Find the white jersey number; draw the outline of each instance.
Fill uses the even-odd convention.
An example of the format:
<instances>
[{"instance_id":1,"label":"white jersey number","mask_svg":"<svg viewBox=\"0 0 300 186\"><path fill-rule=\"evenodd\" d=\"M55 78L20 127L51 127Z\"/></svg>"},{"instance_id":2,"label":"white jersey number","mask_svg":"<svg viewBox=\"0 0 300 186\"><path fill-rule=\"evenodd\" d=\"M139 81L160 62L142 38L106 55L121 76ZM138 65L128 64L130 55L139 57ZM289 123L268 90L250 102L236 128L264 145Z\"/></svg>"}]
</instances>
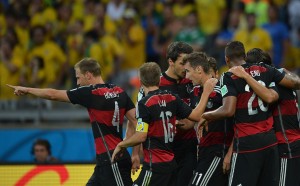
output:
<instances>
[{"instance_id":1,"label":"white jersey number","mask_svg":"<svg viewBox=\"0 0 300 186\"><path fill-rule=\"evenodd\" d=\"M120 113L119 106L117 101L115 101L115 105L114 114L112 120L112 125L117 127L117 132L119 132L120 117Z\"/></svg>"},{"instance_id":2,"label":"white jersey number","mask_svg":"<svg viewBox=\"0 0 300 186\"><path fill-rule=\"evenodd\" d=\"M162 111L160 115L160 118L161 116L164 131L165 143L172 142L173 142L174 138L174 129L173 125L169 122L169 118L172 117L172 112L168 111L164 112Z\"/></svg>"},{"instance_id":3,"label":"white jersey number","mask_svg":"<svg viewBox=\"0 0 300 186\"><path fill-rule=\"evenodd\" d=\"M260 97L257 96L256 93L253 92L253 93L248 102L248 114L250 115L254 115L258 113L258 112L257 108L253 109L253 103L256 97L258 98L258 102L259 108L262 110L260 111L267 112L268 110L268 104L266 107ZM249 92L250 88L248 84L245 87L245 91ZM258 82L264 86L265 86L265 83L263 81L259 80Z\"/></svg>"}]
</instances>

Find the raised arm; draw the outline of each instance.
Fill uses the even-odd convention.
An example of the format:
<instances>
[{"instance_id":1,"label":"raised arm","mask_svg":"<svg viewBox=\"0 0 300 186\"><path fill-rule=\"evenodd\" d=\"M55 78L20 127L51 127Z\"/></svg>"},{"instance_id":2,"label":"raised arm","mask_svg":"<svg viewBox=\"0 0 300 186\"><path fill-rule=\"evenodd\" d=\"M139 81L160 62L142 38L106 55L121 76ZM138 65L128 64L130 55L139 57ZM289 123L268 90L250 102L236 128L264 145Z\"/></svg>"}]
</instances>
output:
<instances>
[{"instance_id":1,"label":"raised arm","mask_svg":"<svg viewBox=\"0 0 300 186\"><path fill-rule=\"evenodd\" d=\"M18 96L26 95L27 94L31 94L40 98L57 101L67 102L71 102L70 101L67 95L67 91L65 90L61 90L46 88L43 89L37 88L24 87L20 86L6 85L8 86L13 89L14 89L14 94Z\"/></svg>"},{"instance_id":2,"label":"raised arm","mask_svg":"<svg viewBox=\"0 0 300 186\"><path fill-rule=\"evenodd\" d=\"M204 112L208 101L209 96L213 90L215 86L218 81L217 79L213 78L211 78L205 82L203 92L200 99L199 103L195 109L194 108L192 112L188 117L188 119L199 122L201 118L201 116Z\"/></svg>"},{"instance_id":3,"label":"raised arm","mask_svg":"<svg viewBox=\"0 0 300 186\"><path fill-rule=\"evenodd\" d=\"M236 66L229 69L229 72L231 72L235 75L239 77L244 79L247 83L260 98L265 102L269 104L274 102L278 100L279 96L277 92L272 89L269 89L259 82L254 79L251 75L246 72L242 66Z\"/></svg>"}]
</instances>

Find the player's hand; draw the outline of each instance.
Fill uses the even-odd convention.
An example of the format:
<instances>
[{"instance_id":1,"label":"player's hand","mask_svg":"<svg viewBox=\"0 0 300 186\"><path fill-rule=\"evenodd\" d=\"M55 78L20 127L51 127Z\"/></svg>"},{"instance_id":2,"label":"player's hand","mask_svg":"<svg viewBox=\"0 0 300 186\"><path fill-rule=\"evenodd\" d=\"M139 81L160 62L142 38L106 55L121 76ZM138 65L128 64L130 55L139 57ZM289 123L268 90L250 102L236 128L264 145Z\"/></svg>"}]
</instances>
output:
<instances>
[{"instance_id":1,"label":"player's hand","mask_svg":"<svg viewBox=\"0 0 300 186\"><path fill-rule=\"evenodd\" d=\"M202 138L203 134L203 130L204 126L200 125L198 125L197 128L197 135L198 139Z\"/></svg>"},{"instance_id":2,"label":"player's hand","mask_svg":"<svg viewBox=\"0 0 300 186\"><path fill-rule=\"evenodd\" d=\"M212 119L213 121L213 119L210 114L210 111L203 113L201 117L207 121L205 122L210 122Z\"/></svg>"},{"instance_id":3,"label":"player's hand","mask_svg":"<svg viewBox=\"0 0 300 186\"><path fill-rule=\"evenodd\" d=\"M203 92L206 92L210 94L213 90L218 81L216 78L212 78L208 79L204 84L203 87Z\"/></svg>"},{"instance_id":4,"label":"player's hand","mask_svg":"<svg viewBox=\"0 0 300 186\"><path fill-rule=\"evenodd\" d=\"M123 154L124 148L123 148L118 145L117 145L112 155L112 160L111 158L112 163L117 161Z\"/></svg>"},{"instance_id":5,"label":"player's hand","mask_svg":"<svg viewBox=\"0 0 300 186\"><path fill-rule=\"evenodd\" d=\"M208 129L207 120L202 118L201 119L198 124L197 129L197 134L199 139L203 136L203 132L204 130L208 131Z\"/></svg>"},{"instance_id":6,"label":"player's hand","mask_svg":"<svg viewBox=\"0 0 300 186\"><path fill-rule=\"evenodd\" d=\"M140 157L137 155L135 155L131 157L132 163L132 174L134 175L140 168Z\"/></svg>"},{"instance_id":7,"label":"player's hand","mask_svg":"<svg viewBox=\"0 0 300 186\"><path fill-rule=\"evenodd\" d=\"M28 92L28 88L26 87L19 86L15 86L7 84L6 83L7 86L13 89L14 89L14 94L18 96L26 95Z\"/></svg>"},{"instance_id":8,"label":"player's hand","mask_svg":"<svg viewBox=\"0 0 300 186\"><path fill-rule=\"evenodd\" d=\"M224 174L228 174L230 169L231 157L232 153L231 152L227 152L227 153L224 158L223 165L222 169L223 167L223 172Z\"/></svg>"},{"instance_id":9,"label":"player's hand","mask_svg":"<svg viewBox=\"0 0 300 186\"><path fill-rule=\"evenodd\" d=\"M242 66L235 66L231 68L230 67L229 72L230 72L234 74L234 75L239 77L245 79L248 74Z\"/></svg>"}]
</instances>

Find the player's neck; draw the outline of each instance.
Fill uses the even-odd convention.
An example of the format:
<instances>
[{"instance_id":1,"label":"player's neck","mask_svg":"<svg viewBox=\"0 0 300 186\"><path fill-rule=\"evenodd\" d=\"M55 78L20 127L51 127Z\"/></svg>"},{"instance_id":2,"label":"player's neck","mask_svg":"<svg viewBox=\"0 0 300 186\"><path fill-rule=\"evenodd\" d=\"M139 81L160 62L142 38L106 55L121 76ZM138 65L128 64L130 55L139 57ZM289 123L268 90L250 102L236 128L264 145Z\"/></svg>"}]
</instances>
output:
<instances>
[{"instance_id":1,"label":"player's neck","mask_svg":"<svg viewBox=\"0 0 300 186\"><path fill-rule=\"evenodd\" d=\"M177 80L178 82L181 78L176 75L173 70L169 67L165 72L165 74L171 78Z\"/></svg>"},{"instance_id":2,"label":"player's neck","mask_svg":"<svg viewBox=\"0 0 300 186\"><path fill-rule=\"evenodd\" d=\"M90 80L90 84L94 84L92 85L99 84L105 84L105 83L101 77L101 76L97 77L96 77Z\"/></svg>"},{"instance_id":3,"label":"player's neck","mask_svg":"<svg viewBox=\"0 0 300 186\"><path fill-rule=\"evenodd\" d=\"M147 95L150 91L154 91L159 89L159 87L157 86L153 86L147 87L143 86L145 95Z\"/></svg>"},{"instance_id":4,"label":"player's neck","mask_svg":"<svg viewBox=\"0 0 300 186\"><path fill-rule=\"evenodd\" d=\"M231 64L230 68L236 66L240 66L246 63L245 60L234 60L236 61L232 61Z\"/></svg>"}]
</instances>

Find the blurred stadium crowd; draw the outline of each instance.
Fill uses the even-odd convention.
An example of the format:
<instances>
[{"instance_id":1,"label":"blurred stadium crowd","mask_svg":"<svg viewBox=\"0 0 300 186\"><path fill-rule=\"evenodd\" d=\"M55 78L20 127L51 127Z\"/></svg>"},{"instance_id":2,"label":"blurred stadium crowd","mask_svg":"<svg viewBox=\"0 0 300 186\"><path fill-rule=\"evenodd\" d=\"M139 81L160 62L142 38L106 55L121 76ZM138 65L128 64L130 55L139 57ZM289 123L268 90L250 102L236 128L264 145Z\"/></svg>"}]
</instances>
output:
<instances>
[{"instance_id":1,"label":"blurred stadium crowd","mask_svg":"<svg viewBox=\"0 0 300 186\"><path fill-rule=\"evenodd\" d=\"M17 98L5 84L20 85L35 87L48 87L70 89L76 86L73 65L84 57L92 57L100 63L105 81L115 83L129 89L129 80L136 76L137 68L147 61L153 61L158 63L164 70L167 66L165 55L166 47L173 41L183 41L192 45L195 51L203 51L217 59L219 68L221 72L226 70L223 51L227 42L233 40L239 40L244 43L246 50L257 47L269 52L273 58L274 64L278 67L284 67L290 70L297 71L300 66L300 0L177 0L26 0L1 0L0 17L0 110L17 107L14 102Z\"/></svg>"}]
</instances>

